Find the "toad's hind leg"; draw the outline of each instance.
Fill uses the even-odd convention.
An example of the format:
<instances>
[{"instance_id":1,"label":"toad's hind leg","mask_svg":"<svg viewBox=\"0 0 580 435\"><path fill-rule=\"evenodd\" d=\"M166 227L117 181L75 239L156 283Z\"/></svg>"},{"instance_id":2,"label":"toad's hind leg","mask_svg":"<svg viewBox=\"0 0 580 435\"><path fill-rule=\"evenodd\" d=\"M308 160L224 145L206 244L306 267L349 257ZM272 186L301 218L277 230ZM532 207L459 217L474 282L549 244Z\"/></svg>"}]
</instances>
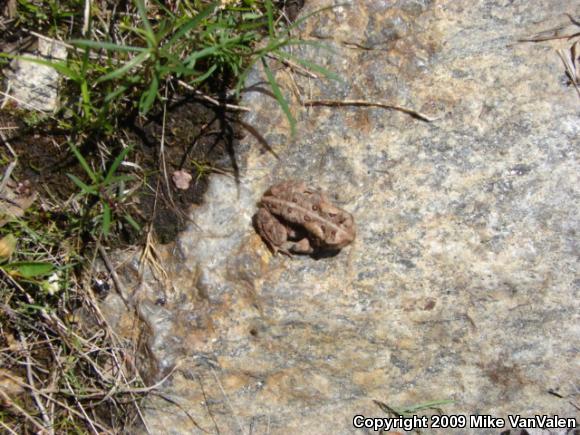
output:
<instances>
[{"instance_id":1,"label":"toad's hind leg","mask_svg":"<svg viewBox=\"0 0 580 435\"><path fill-rule=\"evenodd\" d=\"M291 252L297 254L311 254L315 251L314 250L308 238L304 238L296 242L292 242L290 249Z\"/></svg>"}]
</instances>

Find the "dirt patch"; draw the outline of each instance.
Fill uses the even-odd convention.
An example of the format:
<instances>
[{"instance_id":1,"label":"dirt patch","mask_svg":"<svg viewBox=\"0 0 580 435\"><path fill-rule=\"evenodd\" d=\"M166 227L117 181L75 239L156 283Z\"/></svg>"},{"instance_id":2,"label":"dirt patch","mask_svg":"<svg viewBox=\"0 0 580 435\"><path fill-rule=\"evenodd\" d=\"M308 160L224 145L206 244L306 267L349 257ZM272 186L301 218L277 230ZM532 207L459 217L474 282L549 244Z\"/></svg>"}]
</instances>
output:
<instances>
[{"instance_id":1,"label":"dirt patch","mask_svg":"<svg viewBox=\"0 0 580 435\"><path fill-rule=\"evenodd\" d=\"M170 106L165 117L166 121L164 130L162 113L152 117L144 124L135 123L131 127L130 138L139 144L143 164L146 168L157 169L148 182L146 188L141 196L141 211L151 219L161 242L165 243L173 240L179 231L183 230L188 220L188 209L193 204L201 204L207 187L207 176L213 171L227 172L235 176L237 171L236 158L236 140L244 135L237 125L229 120L222 108L205 104L191 99L183 99ZM178 189L170 178L176 170L182 170L192 175L192 182L187 190ZM162 136L164 143L163 157L160 151ZM155 192L161 193L155 200Z\"/></svg>"},{"instance_id":2,"label":"dirt patch","mask_svg":"<svg viewBox=\"0 0 580 435\"><path fill-rule=\"evenodd\" d=\"M143 183L132 202L136 212L134 216L141 225L152 223L160 243L167 243L173 240L179 231L183 230L188 221L188 209L193 204L200 204L207 187L207 177L213 170L236 175L236 139L242 136L240 129L234 122L233 114L226 114L223 108L197 101L193 98L183 97L168 107L166 113L155 113L144 121L135 116L129 116L121 122L123 128L113 135L97 134L84 142L95 146L87 146L80 150L92 167L105 169L125 145L131 145L133 149L127 160L136 165ZM29 180L43 198L64 202L80 191L67 174L72 174L88 182L87 176L70 150L71 134L66 134L51 119L30 125L23 121L23 114L13 110L4 110L0 115L0 126L16 128L8 130L10 143L18 157L18 164L12 176L18 181ZM177 170L182 170L191 174L192 180L187 190L179 190L172 181L172 173ZM128 230L124 234L126 241L136 242L140 239L135 233ZM12 158L4 148L1 157L3 170ZM105 160L99 146L105 144L109 158ZM119 173L135 172L135 167L125 169L121 167ZM58 217L59 212L52 210L52 218ZM61 219L67 219L63 212Z\"/></svg>"}]
</instances>

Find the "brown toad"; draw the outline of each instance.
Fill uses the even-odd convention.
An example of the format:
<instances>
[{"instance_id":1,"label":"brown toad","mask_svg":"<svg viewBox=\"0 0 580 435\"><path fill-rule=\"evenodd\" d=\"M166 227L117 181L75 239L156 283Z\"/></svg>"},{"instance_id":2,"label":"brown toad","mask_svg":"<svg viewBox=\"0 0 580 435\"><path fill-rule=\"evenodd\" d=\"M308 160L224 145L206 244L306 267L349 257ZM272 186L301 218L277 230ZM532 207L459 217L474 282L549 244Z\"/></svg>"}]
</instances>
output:
<instances>
[{"instance_id":1,"label":"brown toad","mask_svg":"<svg viewBox=\"0 0 580 435\"><path fill-rule=\"evenodd\" d=\"M325 251L337 251L354 240L356 231L352 215L344 210L333 205L323 193L307 186L304 181L288 180L272 186L265 192L260 201L258 211L254 217L254 223L258 232L274 253L279 251L288 255L292 253L303 254L309 254Z\"/></svg>"}]
</instances>

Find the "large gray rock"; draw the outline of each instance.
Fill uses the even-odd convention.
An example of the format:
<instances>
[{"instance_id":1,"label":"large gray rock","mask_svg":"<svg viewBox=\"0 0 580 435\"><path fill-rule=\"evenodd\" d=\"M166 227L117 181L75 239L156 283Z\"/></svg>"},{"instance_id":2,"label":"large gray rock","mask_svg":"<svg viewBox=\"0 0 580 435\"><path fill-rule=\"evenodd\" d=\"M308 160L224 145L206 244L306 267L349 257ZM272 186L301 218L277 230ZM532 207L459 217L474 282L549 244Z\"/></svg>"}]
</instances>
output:
<instances>
[{"instance_id":1,"label":"large gray rock","mask_svg":"<svg viewBox=\"0 0 580 435\"><path fill-rule=\"evenodd\" d=\"M578 417L579 277L578 273L580 102L574 89L566 83L563 66L550 43L516 43L517 39L569 22L563 13L579 14L569 1L360 1L350 1L309 18L302 36L329 44L334 52L315 47L295 48L295 54L340 73L344 82L318 80L280 69L276 75L287 91L299 91L303 99L357 99L401 105L440 118L429 124L401 112L367 107L301 107L294 93L292 107L299 121L297 137L291 138L284 116L273 100L261 93L248 93L243 103L254 110L245 121L259 129L280 158L276 159L248 134L243 144L241 185L224 176L213 177L206 204L193 210L194 224L181 236L175 250L167 255L170 283L165 305L153 303L159 292L154 280L141 288L140 314L150 328L149 347L156 360L151 374L160 376L179 364L162 391L177 404L154 400L144 415L152 433L353 433L353 415L386 416L373 399L395 408L451 398L454 402L440 407L445 414L488 414L493 416L555 414L565 417ZM256 202L268 185L288 177L303 179L324 189L357 220L358 240L333 258L272 257L250 225ZM459 433L500 433L467 427ZM313 10L328 2L311 1L306 10ZM257 72L248 83L262 79Z\"/></svg>"}]
</instances>

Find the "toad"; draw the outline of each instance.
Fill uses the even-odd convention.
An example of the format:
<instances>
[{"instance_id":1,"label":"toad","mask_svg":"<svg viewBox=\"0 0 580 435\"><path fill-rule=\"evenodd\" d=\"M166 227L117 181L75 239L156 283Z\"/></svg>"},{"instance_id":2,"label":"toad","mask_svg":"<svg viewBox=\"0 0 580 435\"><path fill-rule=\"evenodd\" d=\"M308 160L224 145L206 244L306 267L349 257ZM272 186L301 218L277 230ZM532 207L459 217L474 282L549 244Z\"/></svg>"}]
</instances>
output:
<instances>
[{"instance_id":1,"label":"toad","mask_svg":"<svg viewBox=\"0 0 580 435\"><path fill-rule=\"evenodd\" d=\"M304 181L288 180L272 186L263 195L259 203L259 207L254 219L256 230L274 253L281 252L287 255L296 254L312 254L327 251L337 251L347 245L354 240L356 234L354 221L351 214L331 203L324 193L307 186Z\"/></svg>"}]
</instances>

